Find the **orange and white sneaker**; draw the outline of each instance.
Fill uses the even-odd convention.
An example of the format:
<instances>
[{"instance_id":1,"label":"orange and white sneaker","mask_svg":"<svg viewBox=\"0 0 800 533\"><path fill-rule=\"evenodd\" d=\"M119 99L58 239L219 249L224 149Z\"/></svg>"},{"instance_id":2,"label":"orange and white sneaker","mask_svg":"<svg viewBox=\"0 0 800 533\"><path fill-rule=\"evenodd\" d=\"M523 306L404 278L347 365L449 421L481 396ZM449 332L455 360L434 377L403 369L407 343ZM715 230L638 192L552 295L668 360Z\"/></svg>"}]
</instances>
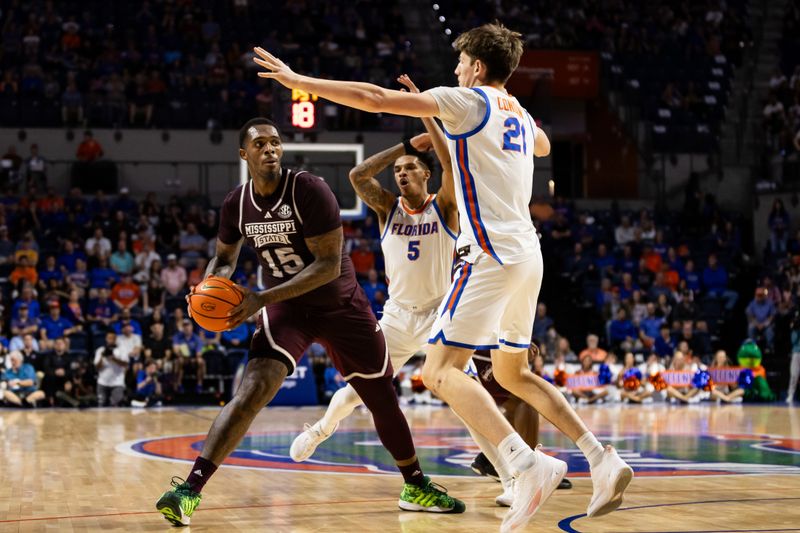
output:
<instances>
[{"instance_id":1,"label":"orange and white sneaker","mask_svg":"<svg viewBox=\"0 0 800 533\"><path fill-rule=\"evenodd\" d=\"M559 485L567 472L567 464L563 461L540 452L541 444L535 448L536 460L533 466L519 475L514 482L514 498L510 509L506 515L501 526L501 532L505 533L517 530L525 526L542 505Z\"/></svg>"},{"instance_id":2,"label":"orange and white sneaker","mask_svg":"<svg viewBox=\"0 0 800 533\"><path fill-rule=\"evenodd\" d=\"M609 446L605 448L602 459L596 467L591 469L591 476L593 483L593 495L587 510L587 517L593 517L602 516L616 510L621 504L623 500L623 493L634 477L633 469L622 460L613 446Z\"/></svg>"}]
</instances>

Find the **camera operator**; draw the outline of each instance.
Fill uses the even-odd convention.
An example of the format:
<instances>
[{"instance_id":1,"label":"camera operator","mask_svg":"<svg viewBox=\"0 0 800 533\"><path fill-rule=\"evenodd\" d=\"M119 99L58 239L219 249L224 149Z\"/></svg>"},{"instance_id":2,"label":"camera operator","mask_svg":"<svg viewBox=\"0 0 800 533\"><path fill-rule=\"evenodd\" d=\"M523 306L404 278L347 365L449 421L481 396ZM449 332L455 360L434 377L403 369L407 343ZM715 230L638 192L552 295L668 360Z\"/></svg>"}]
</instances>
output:
<instances>
[{"instance_id":1,"label":"camera operator","mask_svg":"<svg viewBox=\"0 0 800 533\"><path fill-rule=\"evenodd\" d=\"M106 334L106 345L97 349L94 362L98 372L97 389L98 402L99 406L104 406L107 399L110 406L118 406L125 397L125 375L129 364L128 354L121 350L117 345L116 333L109 330Z\"/></svg>"}]
</instances>

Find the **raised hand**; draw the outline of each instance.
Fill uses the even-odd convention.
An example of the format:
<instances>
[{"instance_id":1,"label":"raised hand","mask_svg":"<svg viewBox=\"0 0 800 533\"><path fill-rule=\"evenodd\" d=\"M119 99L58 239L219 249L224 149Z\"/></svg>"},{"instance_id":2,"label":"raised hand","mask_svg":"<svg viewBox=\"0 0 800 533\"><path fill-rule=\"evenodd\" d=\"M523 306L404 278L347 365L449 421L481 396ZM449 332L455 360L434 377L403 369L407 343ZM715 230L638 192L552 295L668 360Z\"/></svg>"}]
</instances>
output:
<instances>
[{"instance_id":1,"label":"raised hand","mask_svg":"<svg viewBox=\"0 0 800 533\"><path fill-rule=\"evenodd\" d=\"M267 51L260 47L256 47L254 50L258 57L254 57L254 62L266 71L258 72L258 76L263 78L274 79L283 85L288 88L293 88L298 76L282 61Z\"/></svg>"},{"instance_id":2,"label":"raised hand","mask_svg":"<svg viewBox=\"0 0 800 533\"><path fill-rule=\"evenodd\" d=\"M407 74L403 74L397 78L398 83L404 85L409 92L414 93L420 93L420 90L418 88Z\"/></svg>"},{"instance_id":3,"label":"raised hand","mask_svg":"<svg viewBox=\"0 0 800 533\"><path fill-rule=\"evenodd\" d=\"M412 137L409 141L413 148L419 152L425 152L430 151L433 147L431 139L429 133L423 133Z\"/></svg>"}]
</instances>

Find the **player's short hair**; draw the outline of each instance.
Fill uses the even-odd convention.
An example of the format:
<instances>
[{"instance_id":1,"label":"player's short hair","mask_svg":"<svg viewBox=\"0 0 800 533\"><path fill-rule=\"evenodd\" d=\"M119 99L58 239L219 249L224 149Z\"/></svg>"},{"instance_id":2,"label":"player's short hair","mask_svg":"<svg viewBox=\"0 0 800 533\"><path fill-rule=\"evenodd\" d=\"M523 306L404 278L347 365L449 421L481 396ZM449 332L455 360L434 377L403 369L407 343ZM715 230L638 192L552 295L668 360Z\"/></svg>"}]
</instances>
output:
<instances>
[{"instance_id":1,"label":"player's short hair","mask_svg":"<svg viewBox=\"0 0 800 533\"><path fill-rule=\"evenodd\" d=\"M259 125L268 125L274 127L277 132L279 137L283 137L280 129L276 123L269 119L264 117L256 117L249 120L240 128L239 135L239 140L240 148L244 148L249 128Z\"/></svg>"},{"instance_id":2,"label":"player's short hair","mask_svg":"<svg viewBox=\"0 0 800 533\"><path fill-rule=\"evenodd\" d=\"M475 60L479 60L486 66L488 81L497 81L505 83L517 67L523 52L523 45L520 33L512 31L497 21L496 22L483 25L462 33L453 44L454 48L459 52L463 52Z\"/></svg>"},{"instance_id":3,"label":"player's short hair","mask_svg":"<svg viewBox=\"0 0 800 533\"><path fill-rule=\"evenodd\" d=\"M407 154L403 155L413 155L417 159L424 169L429 171L429 172L433 173L434 164L433 159L429 154L425 153L417 152L419 153Z\"/></svg>"}]
</instances>

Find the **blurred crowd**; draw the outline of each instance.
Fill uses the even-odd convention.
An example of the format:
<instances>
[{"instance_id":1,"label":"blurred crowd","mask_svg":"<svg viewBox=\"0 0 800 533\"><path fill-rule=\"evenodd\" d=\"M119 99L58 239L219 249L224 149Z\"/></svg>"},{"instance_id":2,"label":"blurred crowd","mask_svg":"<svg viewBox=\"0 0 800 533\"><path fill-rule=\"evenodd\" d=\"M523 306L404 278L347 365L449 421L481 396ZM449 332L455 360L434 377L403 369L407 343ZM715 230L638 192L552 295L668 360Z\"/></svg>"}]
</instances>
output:
<instances>
[{"instance_id":1,"label":"blurred crowd","mask_svg":"<svg viewBox=\"0 0 800 533\"><path fill-rule=\"evenodd\" d=\"M788 2L783 31L779 46L780 58L779 65L769 78L769 91L767 99L762 110L763 118L763 133L765 140L763 167L764 175L779 184L792 181L800 184L800 61L800 1Z\"/></svg>"},{"instance_id":2,"label":"blurred crowd","mask_svg":"<svg viewBox=\"0 0 800 533\"><path fill-rule=\"evenodd\" d=\"M235 128L254 115L273 115L273 96L270 83L255 76L252 47L262 46L278 55L299 72L389 85L400 73L416 74L416 57L411 43L406 37L402 10L395 0L356 0L345 4L306 0L283 3L236 0L221 2L105 2L94 0L76 3L2 0L0 6L2 37L0 59L0 123L26 127L68 125L103 127ZM324 112L326 128L369 129L381 126L374 116L350 111L327 103Z\"/></svg>"}]
</instances>

